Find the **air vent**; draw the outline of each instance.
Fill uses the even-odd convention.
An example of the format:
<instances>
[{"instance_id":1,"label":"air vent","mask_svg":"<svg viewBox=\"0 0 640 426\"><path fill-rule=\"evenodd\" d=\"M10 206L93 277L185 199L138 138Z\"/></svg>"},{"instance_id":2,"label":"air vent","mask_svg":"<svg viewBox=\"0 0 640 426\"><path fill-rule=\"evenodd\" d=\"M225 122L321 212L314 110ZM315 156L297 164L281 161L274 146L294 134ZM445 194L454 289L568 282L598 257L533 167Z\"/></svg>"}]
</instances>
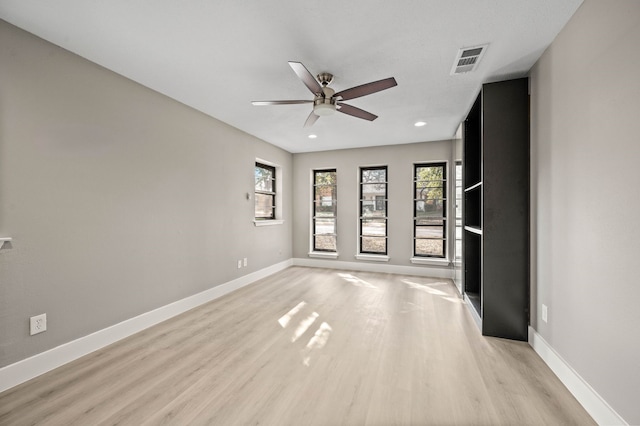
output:
<instances>
[{"instance_id":1,"label":"air vent","mask_svg":"<svg viewBox=\"0 0 640 426\"><path fill-rule=\"evenodd\" d=\"M470 72L475 70L488 45L482 45L473 47L460 49L457 54L451 73L452 74L458 74Z\"/></svg>"}]
</instances>

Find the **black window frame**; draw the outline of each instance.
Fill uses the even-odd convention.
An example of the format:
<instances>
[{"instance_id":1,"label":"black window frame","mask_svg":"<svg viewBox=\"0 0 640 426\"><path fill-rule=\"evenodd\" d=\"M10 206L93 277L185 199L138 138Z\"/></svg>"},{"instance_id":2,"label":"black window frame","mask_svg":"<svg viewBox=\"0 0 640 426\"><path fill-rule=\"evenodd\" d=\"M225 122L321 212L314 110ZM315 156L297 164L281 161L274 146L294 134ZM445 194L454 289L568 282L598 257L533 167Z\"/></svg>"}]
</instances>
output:
<instances>
[{"instance_id":1,"label":"black window frame","mask_svg":"<svg viewBox=\"0 0 640 426\"><path fill-rule=\"evenodd\" d=\"M276 168L277 167L262 163L256 161L255 168L260 168L267 170L271 172L272 180L271 185L272 191L261 190L254 186L254 200L254 219L258 221L267 220L276 220ZM271 206L271 212L270 216L266 217L258 217L256 214L256 204L258 200L257 194L270 196L272 201ZM255 169L254 170L254 177L255 175Z\"/></svg>"},{"instance_id":2,"label":"black window frame","mask_svg":"<svg viewBox=\"0 0 640 426\"><path fill-rule=\"evenodd\" d=\"M337 169L333 168L334 169L317 169L313 170L313 175L312 188L313 192L312 205L312 250L315 252L337 253ZM329 218L333 219L334 225L334 232L331 234L321 234L317 233L316 223L317 215L317 205L320 200L317 196L317 188L327 186L333 186L331 205L334 207L333 216L324 216L324 218ZM326 236L333 236L335 245L335 249L331 250L332 249L319 248L316 244L316 237L321 235ZM316 176L320 173L334 173L334 184L318 184Z\"/></svg>"},{"instance_id":3,"label":"black window frame","mask_svg":"<svg viewBox=\"0 0 640 426\"><path fill-rule=\"evenodd\" d=\"M388 185L389 179L388 170L388 166L377 166L359 167L359 232L358 236L359 244L359 254L386 255L388 254L388 218L389 214L388 209ZM371 183L384 184L384 201L377 198L373 200L376 210L380 205L380 201L384 202L385 217L377 217L365 216L364 194L363 192L364 184L373 184ZM385 236L371 235L363 235L363 224L364 220L384 220L385 226ZM363 250L363 238L384 238L384 252L376 251ZM364 172L373 170L385 170L385 178L384 182L363 182L363 178Z\"/></svg>"},{"instance_id":4,"label":"black window frame","mask_svg":"<svg viewBox=\"0 0 640 426\"><path fill-rule=\"evenodd\" d=\"M426 258L446 259L447 257L447 196L447 162L426 162L424 163L415 163L413 174L413 190L412 194L413 206L413 257ZM434 181L418 181L418 168L442 167L442 177L441 181L442 195L442 225L418 225L419 218L417 208L418 202L424 200L421 198L417 198L416 195L418 191L418 182L436 182ZM419 254L417 250L418 240L442 240L442 254L435 255L433 254ZM439 227L442 227L442 238L424 237L418 237L418 227Z\"/></svg>"}]
</instances>

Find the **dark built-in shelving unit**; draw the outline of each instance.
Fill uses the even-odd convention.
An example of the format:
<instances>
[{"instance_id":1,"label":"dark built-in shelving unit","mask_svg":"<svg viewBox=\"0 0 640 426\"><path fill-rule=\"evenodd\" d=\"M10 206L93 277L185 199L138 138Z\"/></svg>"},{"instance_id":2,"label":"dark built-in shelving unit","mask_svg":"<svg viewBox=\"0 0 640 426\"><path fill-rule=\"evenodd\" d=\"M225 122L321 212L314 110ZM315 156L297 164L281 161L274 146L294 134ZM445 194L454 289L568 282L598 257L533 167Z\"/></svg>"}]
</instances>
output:
<instances>
[{"instance_id":1,"label":"dark built-in shelving unit","mask_svg":"<svg viewBox=\"0 0 640 426\"><path fill-rule=\"evenodd\" d=\"M464 294L484 335L527 341L529 317L529 109L528 78L484 84L464 123L463 143L464 227L463 236Z\"/></svg>"}]
</instances>

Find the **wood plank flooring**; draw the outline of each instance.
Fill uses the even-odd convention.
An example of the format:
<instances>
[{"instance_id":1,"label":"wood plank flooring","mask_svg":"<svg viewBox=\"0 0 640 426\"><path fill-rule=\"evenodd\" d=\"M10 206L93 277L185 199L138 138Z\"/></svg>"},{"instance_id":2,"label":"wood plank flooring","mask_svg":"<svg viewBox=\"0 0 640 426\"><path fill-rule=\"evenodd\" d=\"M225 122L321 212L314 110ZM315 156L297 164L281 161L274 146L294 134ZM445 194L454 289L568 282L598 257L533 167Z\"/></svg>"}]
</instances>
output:
<instances>
[{"instance_id":1,"label":"wood plank flooring","mask_svg":"<svg viewBox=\"0 0 640 426\"><path fill-rule=\"evenodd\" d=\"M293 267L281 272L91 354L0 394L0 425L374 425L595 425L592 419L526 343L482 337L451 281L399 275Z\"/></svg>"}]
</instances>

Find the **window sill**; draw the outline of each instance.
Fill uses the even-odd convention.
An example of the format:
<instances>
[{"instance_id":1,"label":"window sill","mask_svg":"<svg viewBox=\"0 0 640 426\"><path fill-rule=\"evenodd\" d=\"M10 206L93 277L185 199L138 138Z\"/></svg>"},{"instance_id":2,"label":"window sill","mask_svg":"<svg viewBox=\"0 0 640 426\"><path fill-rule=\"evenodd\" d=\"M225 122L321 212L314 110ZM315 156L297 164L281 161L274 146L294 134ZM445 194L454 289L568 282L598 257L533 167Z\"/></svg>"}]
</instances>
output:
<instances>
[{"instance_id":1,"label":"window sill","mask_svg":"<svg viewBox=\"0 0 640 426\"><path fill-rule=\"evenodd\" d=\"M389 256L385 255L365 254L356 254L355 257L358 260L374 261L379 262L387 262L390 260Z\"/></svg>"},{"instance_id":2,"label":"window sill","mask_svg":"<svg viewBox=\"0 0 640 426\"><path fill-rule=\"evenodd\" d=\"M284 222L284 220L254 220L253 222L256 227L268 226L277 225L282 225Z\"/></svg>"},{"instance_id":3,"label":"window sill","mask_svg":"<svg viewBox=\"0 0 640 426\"><path fill-rule=\"evenodd\" d=\"M308 253L308 256L312 258L322 258L337 259L338 257L338 253L336 252L321 252L313 251Z\"/></svg>"},{"instance_id":4,"label":"window sill","mask_svg":"<svg viewBox=\"0 0 640 426\"><path fill-rule=\"evenodd\" d=\"M449 260L447 259L440 259L416 257L413 257L409 259L412 264L418 264L436 266L450 266L451 264Z\"/></svg>"}]
</instances>

